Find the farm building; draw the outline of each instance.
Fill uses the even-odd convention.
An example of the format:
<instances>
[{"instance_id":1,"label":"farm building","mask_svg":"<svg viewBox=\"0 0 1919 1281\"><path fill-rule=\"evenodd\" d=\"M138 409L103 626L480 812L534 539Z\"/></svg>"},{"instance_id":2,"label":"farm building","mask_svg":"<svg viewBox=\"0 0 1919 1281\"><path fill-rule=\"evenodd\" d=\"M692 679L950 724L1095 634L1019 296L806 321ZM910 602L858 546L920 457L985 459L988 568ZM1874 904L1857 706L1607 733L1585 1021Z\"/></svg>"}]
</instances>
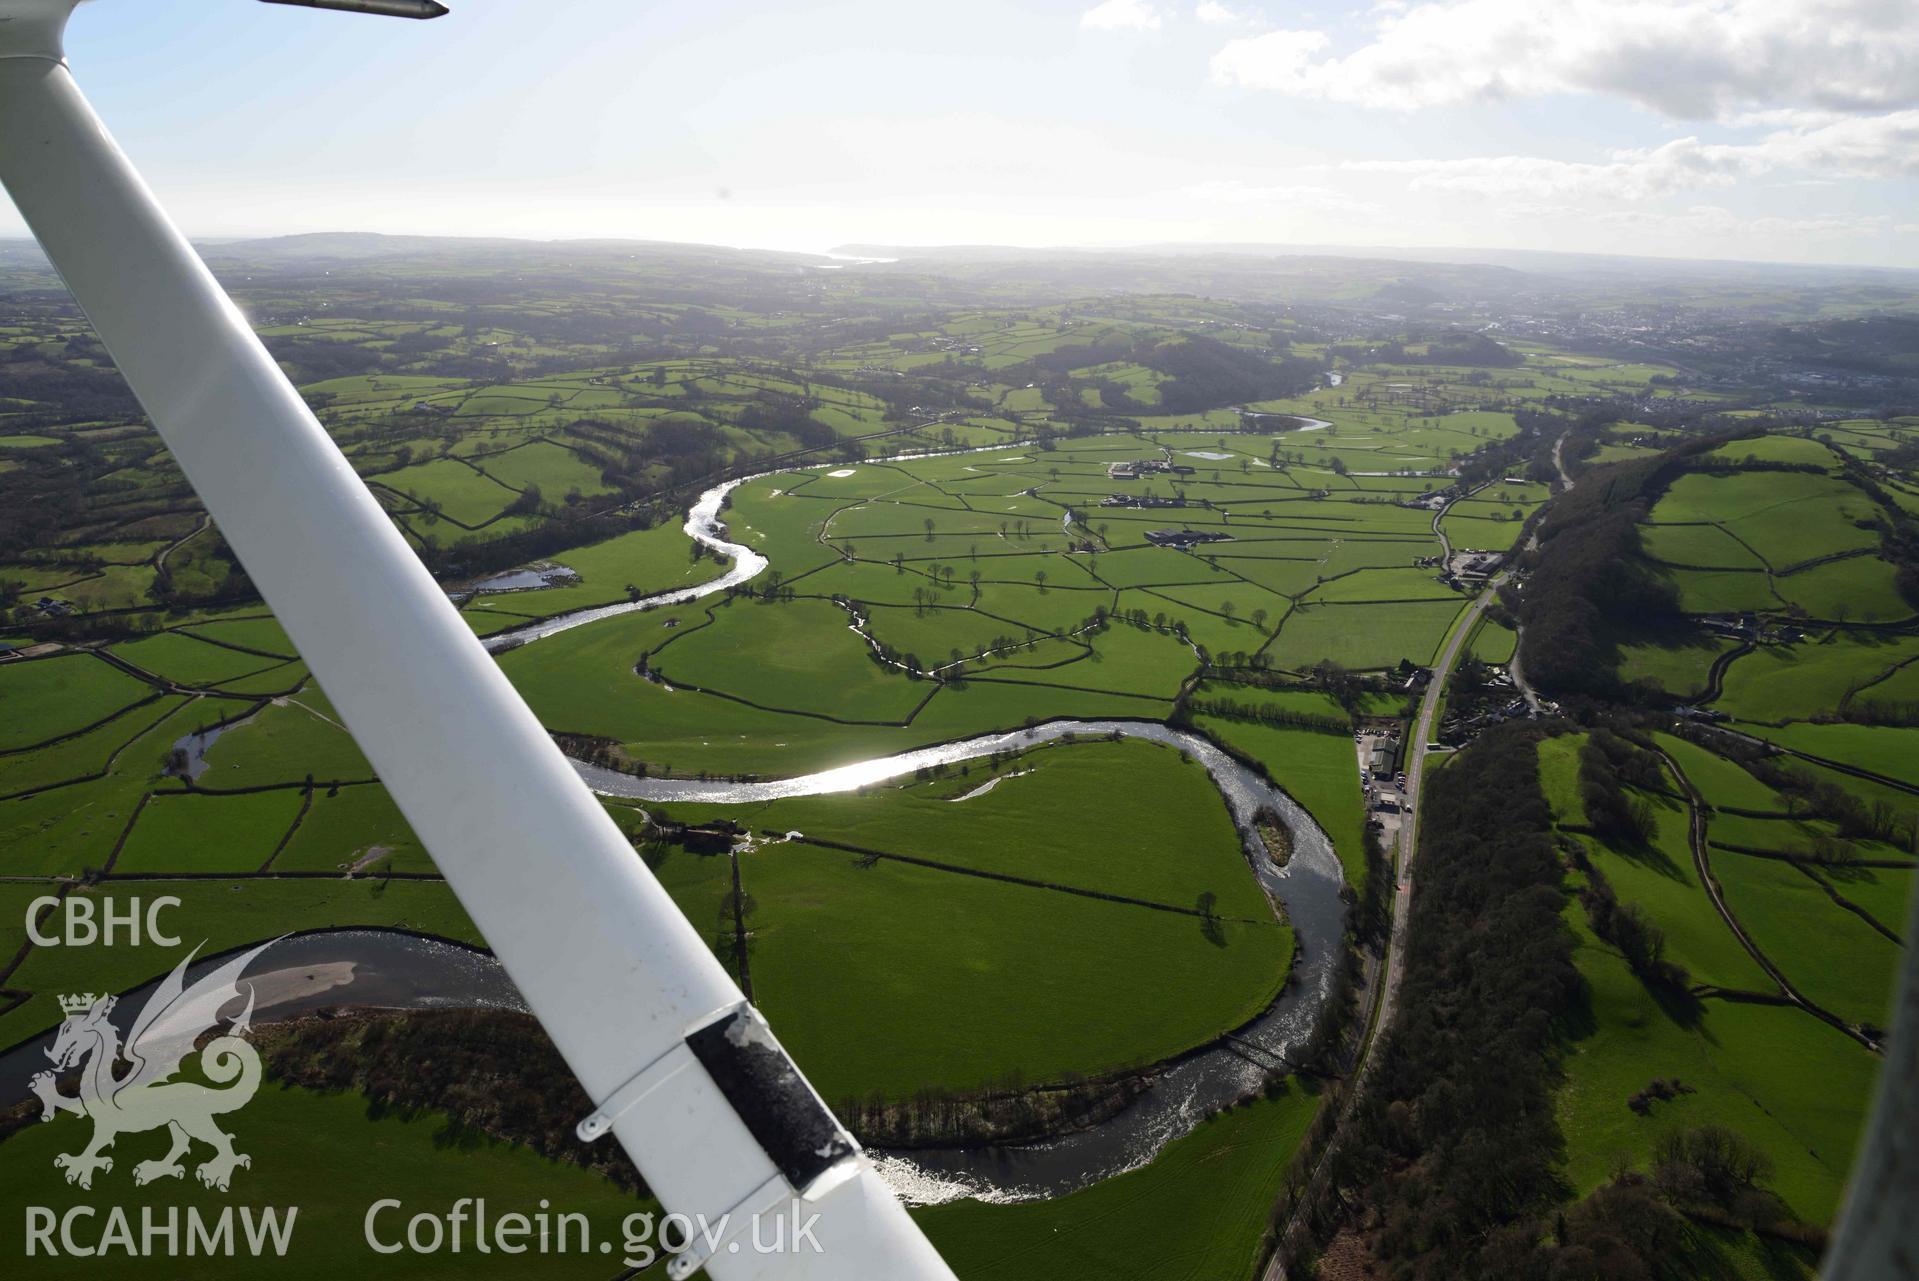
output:
<instances>
[{"instance_id":1,"label":"farm building","mask_svg":"<svg viewBox=\"0 0 1919 1281\"><path fill-rule=\"evenodd\" d=\"M1107 464L1107 475L1109 479L1135 479L1152 474L1194 474L1194 468L1187 466L1177 466L1164 459L1143 459Z\"/></svg>"},{"instance_id":2,"label":"farm building","mask_svg":"<svg viewBox=\"0 0 1919 1281\"><path fill-rule=\"evenodd\" d=\"M1184 549L1204 543L1232 540L1230 535L1213 531L1167 530L1149 531L1146 535L1148 542L1156 546Z\"/></svg>"}]
</instances>

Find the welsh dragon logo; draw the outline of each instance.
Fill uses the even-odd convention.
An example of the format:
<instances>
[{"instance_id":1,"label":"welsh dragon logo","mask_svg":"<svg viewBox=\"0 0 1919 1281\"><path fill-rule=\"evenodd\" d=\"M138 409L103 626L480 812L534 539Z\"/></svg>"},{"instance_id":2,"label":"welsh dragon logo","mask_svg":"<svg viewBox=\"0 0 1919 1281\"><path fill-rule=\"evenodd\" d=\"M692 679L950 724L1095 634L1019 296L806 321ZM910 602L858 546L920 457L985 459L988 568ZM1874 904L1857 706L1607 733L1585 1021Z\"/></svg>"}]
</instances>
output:
<instances>
[{"instance_id":1,"label":"welsh dragon logo","mask_svg":"<svg viewBox=\"0 0 1919 1281\"><path fill-rule=\"evenodd\" d=\"M256 1050L245 1040L255 1004L252 984L246 984L246 1005L226 1030L198 1050L201 1073L220 1088L169 1079L180 1070L202 1034L220 1027L222 1009L241 996L239 975L270 942L225 963L187 987L184 975L195 954L190 953L152 993L131 1028L124 1046L109 1016L118 998L88 994L60 999L66 1016L48 1053L55 1069L37 1074L29 1083L44 1105L42 1121L53 1121L62 1111L93 1119L93 1137L83 1150L53 1159L68 1182L90 1190L95 1172L111 1172L114 1160L105 1153L120 1135L167 1128L172 1144L165 1156L137 1163L132 1170L136 1185L185 1176L182 1161L197 1140L213 1149L213 1155L194 1171L201 1184L226 1192L236 1168L251 1166L251 1157L235 1151L232 1138L214 1120L249 1103L261 1082L261 1064ZM59 1094L56 1074L78 1067L80 1074L77 1096Z\"/></svg>"}]
</instances>

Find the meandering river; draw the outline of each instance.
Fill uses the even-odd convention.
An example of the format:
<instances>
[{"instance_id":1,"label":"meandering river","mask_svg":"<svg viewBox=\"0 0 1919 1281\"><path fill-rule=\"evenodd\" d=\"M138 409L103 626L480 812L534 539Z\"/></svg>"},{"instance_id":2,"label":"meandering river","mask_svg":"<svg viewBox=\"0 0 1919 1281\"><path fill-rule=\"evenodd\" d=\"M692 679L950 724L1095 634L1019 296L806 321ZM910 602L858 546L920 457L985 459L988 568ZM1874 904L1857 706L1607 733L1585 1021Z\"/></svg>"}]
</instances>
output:
<instances>
[{"instance_id":1,"label":"meandering river","mask_svg":"<svg viewBox=\"0 0 1919 1281\"><path fill-rule=\"evenodd\" d=\"M768 559L744 545L726 541L720 515L728 495L740 485L763 477L753 476L726 482L704 492L689 510L683 529L697 544L734 562L726 573L707 582L630 601L574 611L483 639L486 650L495 653L614 616L695 600L752 580L768 567Z\"/></svg>"},{"instance_id":2,"label":"meandering river","mask_svg":"<svg viewBox=\"0 0 1919 1281\"><path fill-rule=\"evenodd\" d=\"M1250 869L1294 928L1298 951L1286 986L1274 1003L1251 1023L1167 1065L1143 1096L1110 1120L1055 1141L1029 1146L965 1148L877 1154L889 1183L910 1200L925 1204L969 1196L1001 1202L1058 1196L1146 1164L1167 1143L1189 1132L1210 1113L1246 1098L1309 1037L1320 1008L1331 992L1344 926L1340 866L1329 838L1288 794L1198 735L1151 721L1067 720L941 744L794 778L748 783L637 778L578 761L574 767L597 793L651 801L751 802L846 791L912 774L925 767L963 762L1072 738L1097 741L1114 735L1151 741L1185 751L1206 768L1238 825ZM1261 808L1277 813L1290 832L1294 848L1285 868L1272 863L1253 825Z\"/></svg>"},{"instance_id":3,"label":"meandering river","mask_svg":"<svg viewBox=\"0 0 1919 1281\"><path fill-rule=\"evenodd\" d=\"M1283 991L1255 1020L1161 1066L1144 1093L1120 1113L1088 1129L1042 1144L874 1153L889 1183L913 1203L933 1203L965 1197L1011 1202L1058 1196L1142 1166L1213 1112L1247 1098L1306 1041L1332 988L1344 929L1340 866L1329 838L1288 794L1198 735L1154 721L1058 721L941 744L792 778L746 783L637 778L575 760L582 779L601 794L644 800L737 803L846 791L912 774L924 767L962 762L1074 738L1136 737L1185 751L1207 769L1240 830L1249 868L1295 933L1297 952ZM272 1000L261 1000L257 1017L278 1019L333 1005L396 1008L524 1008L510 981L490 955L394 930L324 930L287 939L263 954L249 975L272 987ZM705 491L689 511L684 529L696 542L733 562L727 573L700 585L560 616L485 640L494 653L615 615L695 600L751 580L769 565L765 556L728 539L720 515L728 494L756 476L728 482ZM28 1078L45 1066L50 1034L0 1055L0 1104L28 1097ZM1272 863L1254 827L1254 817L1262 808L1278 814L1292 836L1292 855L1284 868ZM114 1021L130 1020L157 979L122 1000Z\"/></svg>"}]
</instances>

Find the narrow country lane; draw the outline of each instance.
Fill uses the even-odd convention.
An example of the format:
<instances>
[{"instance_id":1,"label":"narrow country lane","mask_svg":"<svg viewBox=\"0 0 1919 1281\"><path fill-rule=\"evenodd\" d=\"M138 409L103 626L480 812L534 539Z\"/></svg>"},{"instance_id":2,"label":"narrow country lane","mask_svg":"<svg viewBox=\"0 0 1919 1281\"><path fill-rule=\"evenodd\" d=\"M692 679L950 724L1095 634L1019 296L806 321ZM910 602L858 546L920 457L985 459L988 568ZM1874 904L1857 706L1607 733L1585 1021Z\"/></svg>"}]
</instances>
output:
<instances>
[{"instance_id":1,"label":"narrow country lane","mask_svg":"<svg viewBox=\"0 0 1919 1281\"><path fill-rule=\"evenodd\" d=\"M1374 1023L1340 1106L1339 1129L1315 1166L1299 1206L1311 1206L1323 1191L1331 1165L1330 1159L1343 1140L1345 1127L1374 1065L1373 1051L1391 1028L1396 1013L1410 923L1420 798L1423 790L1425 763L1447 682L1474 627L1509 576L1510 569L1492 579L1461 616L1442 651L1415 718L1407 755L1404 819L1399 835L1390 935ZM1279 1244L1263 1273L1263 1281L1287 1281L1286 1261L1303 1227L1304 1217L1296 1210L1279 1233Z\"/></svg>"}]
</instances>

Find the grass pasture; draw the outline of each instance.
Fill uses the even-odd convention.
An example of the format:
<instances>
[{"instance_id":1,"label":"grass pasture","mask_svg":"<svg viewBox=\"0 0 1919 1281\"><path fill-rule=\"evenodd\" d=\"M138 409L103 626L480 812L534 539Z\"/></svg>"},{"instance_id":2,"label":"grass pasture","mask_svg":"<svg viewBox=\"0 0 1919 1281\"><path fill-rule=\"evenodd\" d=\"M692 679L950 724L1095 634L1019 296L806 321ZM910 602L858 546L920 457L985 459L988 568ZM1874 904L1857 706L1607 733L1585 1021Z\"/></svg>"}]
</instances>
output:
<instances>
[{"instance_id":1,"label":"grass pasture","mask_svg":"<svg viewBox=\"0 0 1919 1281\"><path fill-rule=\"evenodd\" d=\"M1677 1128L1721 1124L1754 1143L1774 1165L1770 1183L1794 1213L1815 1224L1831 1222L1853 1158L1877 1060L1856 1041L1800 1009L1725 996L1724 989L1776 995L1778 989L1745 950L1700 885L1687 839L1686 806L1665 796L1643 794L1656 819L1656 837L1643 848L1580 837L1621 903L1633 905L1661 931L1665 957L1684 968L1688 992L1656 988L1634 972L1618 949L1598 938L1576 896L1564 912L1578 940L1575 960L1585 985L1584 1005L1568 1034L1557 1112L1567 1140L1567 1175L1578 1193L1597 1187L1626 1165L1648 1166L1660 1137ZM1877 913L1898 914L1911 887L1911 873L1863 868L1826 870L1790 860L1805 836L1762 829L1806 829L1806 824L1784 818L1785 800L1733 761L1680 737L1660 735L1656 746L1673 758L1710 809L1710 866L1729 911L1759 950L1811 999L1850 1022L1881 1024L1900 948L1833 897L1852 884ZM1578 782L1579 736L1564 735L1540 743L1541 779L1562 829L1585 823ZM1681 1083L1681 1093L1635 1110L1626 1103L1656 1080ZM1730 846L1778 849L1774 857L1735 852ZM1569 887L1578 890L1582 876L1569 868Z\"/></svg>"},{"instance_id":2,"label":"grass pasture","mask_svg":"<svg viewBox=\"0 0 1919 1281\"><path fill-rule=\"evenodd\" d=\"M915 1216L954 1269L969 1281L1020 1281L1038 1274L1064 1281L1101 1281L1116 1276L1150 1276L1168 1281L1239 1281L1251 1277L1259 1256L1255 1241L1275 1198L1287 1161L1317 1111L1318 1099L1309 1086L1296 1082L1280 1099L1252 1103L1206 1121L1194 1133L1171 1144L1151 1165L1057 1200L998 1206L967 1201L916 1211Z\"/></svg>"},{"instance_id":3,"label":"grass pasture","mask_svg":"<svg viewBox=\"0 0 1919 1281\"><path fill-rule=\"evenodd\" d=\"M122 872L246 872L263 868L291 831L303 808L304 795L295 789L223 796L162 793L149 798L129 834L114 868Z\"/></svg>"},{"instance_id":4,"label":"grass pasture","mask_svg":"<svg viewBox=\"0 0 1919 1281\"><path fill-rule=\"evenodd\" d=\"M1919 657L1919 638L1864 632L1836 632L1800 645L1761 647L1734 660L1725 672L1724 689L1714 706L1740 719L1774 724L1811 719L1820 713L1837 713L1856 693Z\"/></svg>"},{"instance_id":5,"label":"grass pasture","mask_svg":"<svg viewBox=\"0 0 1919 1281\"><path fill-rule=\"evenodd\" d=\"M75 654L0 666L0 751L16 750L70 734L112 716L153 695L156 691L142 682L92 655Z\"/></svg>"},{"instance_id":6,"label":"grass pasture","mask_svg":"<svg viewBox=\"0 0 1919 1281\"><path fill-rule=\"evenodd\" d=\"M1605 1181L1621 1163L1649 1164L1657 1138L1675 1127L1721 1124L1747 1136L1776 1164L1773 1185L1794 1212L1817 1222L1829 1221L1836 1210L1857 1143L1862 1107L1875 1069L1872 1057L1839 1033L1790 1009L1710 1001L1701 1019L1690 1027L1655 1001L1618 955L1584 931L1576 960L1589 989L1593 1032L1572 1042L1558 1104L1560 1122L1569 1139L1568 1174L1576 1189L1585 1192ZM1656 1078L1677 1079L1694 1091L1637 1116L1625 1101Z\"/></svg>"},{"instance_id":7,"label":"grass pasture","mask_svg":"<svg viewBox=\"0 0 1919 1281\"><path fill-rule=\"evenodd\" d=\"M885 860L866 868L847 853L795 844L766 847L743 860L742 880L757 902L751 956L754 991L798 1062L825 1096L908 1095L921 1087L978 1088L1017 1074L1038 1082L1150 1063L1192 1047L1253 1016L1276 995L1290 960L1290 932L1275 923L1206 925L1196 917L992 881ZM1128 940L1121 952L1107 945L1116 936Z\"/></svg>"}]
</instances>

